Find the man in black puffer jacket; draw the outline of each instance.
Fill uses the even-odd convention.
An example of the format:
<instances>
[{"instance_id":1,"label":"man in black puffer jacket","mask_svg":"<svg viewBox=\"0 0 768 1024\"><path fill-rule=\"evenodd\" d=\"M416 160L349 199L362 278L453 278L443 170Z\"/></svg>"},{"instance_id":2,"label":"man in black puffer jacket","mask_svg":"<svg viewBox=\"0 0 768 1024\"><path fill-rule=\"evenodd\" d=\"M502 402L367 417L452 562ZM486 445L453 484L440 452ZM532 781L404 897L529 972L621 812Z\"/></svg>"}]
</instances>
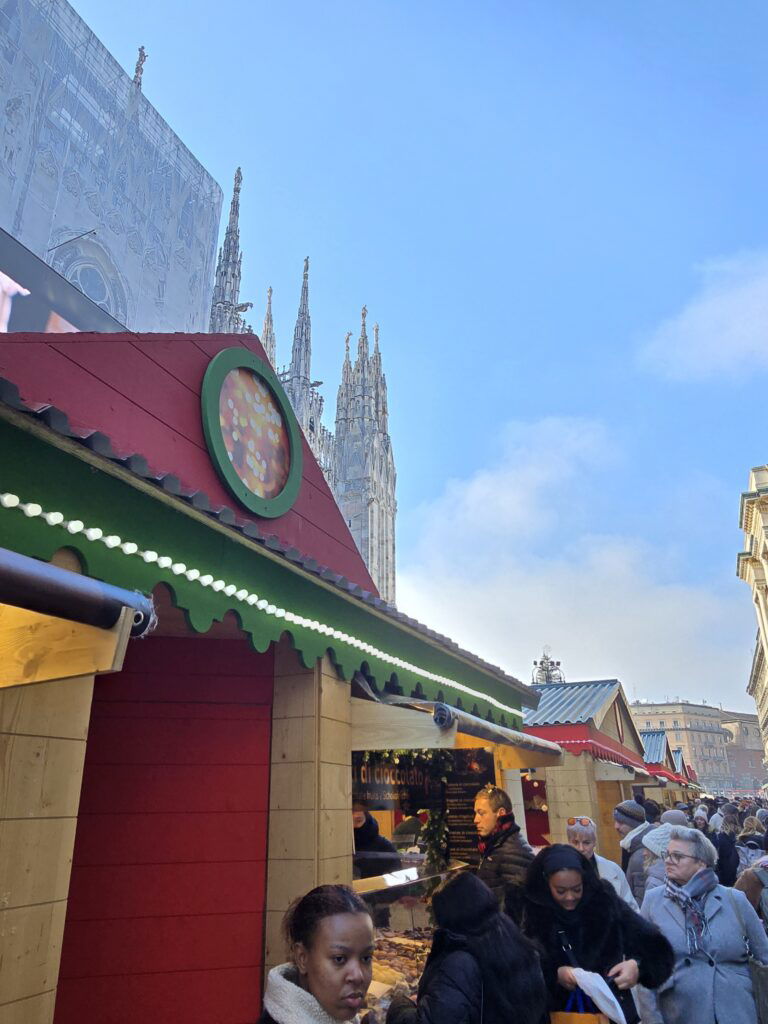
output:
<instances>
[{"instance_id":1,"label":"man in black puffer jacket","mask_svg":"<svg viewBox=\"0 0 768 1024\"><path fill-rule=\"evenodd\" d=\"M522 836L520 828L515 821L510 797L504 790L489 784L476 794L474 821L480 838L478 845L482 858L477 873L478 877L491 889L500 905L519 923L523 902L523 889L528 868L534 858L534 852Z\"/></svg>"}]
</instances>

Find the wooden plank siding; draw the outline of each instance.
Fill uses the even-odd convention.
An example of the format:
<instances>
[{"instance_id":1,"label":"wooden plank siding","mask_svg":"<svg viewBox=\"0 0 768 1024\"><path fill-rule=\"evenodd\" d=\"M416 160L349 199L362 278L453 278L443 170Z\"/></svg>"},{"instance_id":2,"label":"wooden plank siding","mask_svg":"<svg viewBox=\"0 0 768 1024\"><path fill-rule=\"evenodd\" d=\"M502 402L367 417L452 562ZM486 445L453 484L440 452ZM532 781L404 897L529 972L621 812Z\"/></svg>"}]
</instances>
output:
<instances>
[{"instance_id":1,"label":"wooden plank siding","mask_svg":"<svg viewBox=\"0 0 768 1024\"><path fill-rule=\"evenodd\" d=\"M242 521L252 521L265 531L374 593L375 588L348 528L306 440L302 439L304 462L302 485L295 505L284 515L268 522L253 516L240 506L221 481L211 461L203 438L200 410L201 383L210 358L223 349L236 345L248 348L261 358L266 358L257 340L243 336L88 334L65 335L4 335L0 341L0 374L18 385L23 399L34 406L52 404L65 411L76 429L101 431L108 435L119 454L143 454L156 474L174 473L188 490L203 490L215 508L224 505L234 510Z\"/></svg>"},{"instance_id":2,"label":"wooden plank siding","mask_svg":"<svg viewBox=\"0 0 768 1024\"><path fill-rule=\"evenodd\" d=\"M98 679L94 691L54 1024L104 1024L131 1019L153 1024L174 1020L192 1024L246 1024L258 1018L263 966L271 718L274 654L255 654L244 640L170 637L156 637L130 642L122 674Z\"/></svg>"}]
</instances>

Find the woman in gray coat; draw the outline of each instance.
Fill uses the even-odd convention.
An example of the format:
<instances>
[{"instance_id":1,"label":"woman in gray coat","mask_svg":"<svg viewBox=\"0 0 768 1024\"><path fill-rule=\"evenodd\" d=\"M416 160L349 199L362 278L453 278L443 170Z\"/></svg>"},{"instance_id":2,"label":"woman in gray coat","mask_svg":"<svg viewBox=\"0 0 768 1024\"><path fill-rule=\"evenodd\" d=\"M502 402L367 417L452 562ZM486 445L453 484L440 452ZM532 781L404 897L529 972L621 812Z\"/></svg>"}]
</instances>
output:
<instances>
[{"instance_id":1,"label":"woman in gray coat","mask_svg":"<svg viewBox=\"0 0 768 1024\"><path fill-rule=\"evenodd\" d=\"M665 856L667 883L647 892L641 910L642 915L657 926L670 942L675 954L675 967L671 978L654 993L656 1006L644 1014L643 1021L649 1024L758 1024L748 961L749 954L763 963L768 963L768 939L757 915L743 894L720 885L714 870L718 854L707 838L697 830L680 826L672 828Z\"/></svg>"}]
</instances>

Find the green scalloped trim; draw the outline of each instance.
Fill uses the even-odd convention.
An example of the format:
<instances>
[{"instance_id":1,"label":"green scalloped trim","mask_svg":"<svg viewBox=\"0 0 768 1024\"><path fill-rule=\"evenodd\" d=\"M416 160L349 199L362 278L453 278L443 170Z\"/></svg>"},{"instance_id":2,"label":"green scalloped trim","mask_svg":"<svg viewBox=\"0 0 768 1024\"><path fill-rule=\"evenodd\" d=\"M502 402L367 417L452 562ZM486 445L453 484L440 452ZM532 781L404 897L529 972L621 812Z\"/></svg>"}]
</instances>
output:
<instances>
[{"instance_id":1,"label":"green scalloped trim","mask_svg":"<svg viewBox=\"0 0 768 1024\"><path fill-rule=\"evenodd\" d=\"M453 679L514 709L520 709L520 696L504 683L353 600L348 599L262 552L256 545L241 543L231 534L149 494L22 429L0 419L0 490L18 494L23 501L38 502L45 511L55 511L136 543L141 550L150 549L256 593L305 618L322 622L433 673ZM191 629L202 634L232 610L258 652L287 633L307 668L328 652L342 677L348 679L361 670L379 687L398 687L405 693L448 702L472 711L475 699L451 687L426 680L407 670L396 670L383 661L310 630L278 619L242 602L130 555L47 524L40 517L28 518L19 509L0 509L0 544L34 557L49 560L55 551L67 545L78 553L87 574L125 588L150 593L159 582L170 587L175 604L185 611ZM498 721L501 717L490 703L477 698L477 712ZM507 716L506 725L521 729L520 714Z\"/></svg>"}]
</instances>

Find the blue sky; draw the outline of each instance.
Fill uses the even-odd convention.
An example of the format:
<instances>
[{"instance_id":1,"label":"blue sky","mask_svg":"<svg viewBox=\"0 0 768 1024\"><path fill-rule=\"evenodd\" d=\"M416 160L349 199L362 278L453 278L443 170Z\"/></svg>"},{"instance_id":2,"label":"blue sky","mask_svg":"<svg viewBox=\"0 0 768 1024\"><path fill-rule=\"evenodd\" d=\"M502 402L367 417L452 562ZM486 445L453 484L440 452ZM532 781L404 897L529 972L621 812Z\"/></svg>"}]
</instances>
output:
<instances>
[{"instance_id":1,"label":"blue sky","mask_svg":"<svg viewBox=\"0 0 768 1024\"><path fill-rule=\"evenodd\" d=\"M756 625L748 591L735 577L738 500L750 467L768 460L768 439L759 424L768 357L768 245L766 227L768 69L764 57L768 10L762 3L579 2L343 2L262 4L243 0L135 0L129 5L75 0L75 8L130 72L140 43L147 47L144 93L229 194L235 166L243 166L241 238L245 252L242 298L255 301L253 324L260 331L266 287L272 284L279 359L288 359L304 256L309 255L315 369L333 408L346 330L357 330L363 301L380 326L398 471L400 605L524 677L547 642L573 678L620 676L631 695L704 697L748 710L744 691Z\"/></svg>"}]
</instances>

